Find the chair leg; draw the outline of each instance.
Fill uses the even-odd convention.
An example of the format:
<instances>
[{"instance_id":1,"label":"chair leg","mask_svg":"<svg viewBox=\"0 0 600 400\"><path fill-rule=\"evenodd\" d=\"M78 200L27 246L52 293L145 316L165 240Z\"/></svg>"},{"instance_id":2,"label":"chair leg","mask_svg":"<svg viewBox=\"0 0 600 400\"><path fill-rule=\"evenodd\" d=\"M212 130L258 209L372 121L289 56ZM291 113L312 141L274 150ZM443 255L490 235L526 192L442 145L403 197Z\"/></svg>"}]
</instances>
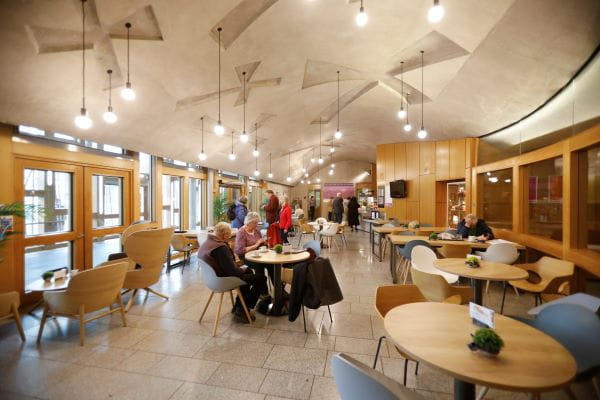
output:
<instances>
[{"instance_id":1,"label":"chair leg","mask_svg":"<svg viewBox=\"0 0 600 400\"><path fill-rule=\"evenodd\" d=\"M49 311L49 307L47 303L45 303L43 312L42 317L40 322L40 326L38 331L37 342L38 343L40 342L45 324L48 316Z\"/></svg>"},{"instance_id":2,"label":"chair leg","mask_svg":"<svg viewBox=\"0 0 600 400\"><path fill-rule=\"evenodd\" d=\"M407 382L407 373L408 363L408 359L405 359L404 364L403 381L403 385L406 386Z\"/></svg>"},{"instance_id":3,"label":"chair leg","mask_svg":"<svg viewBox=\"0 0 600 400\"><path fill-rule=\"evenodd\" d=\"M506 292L507 288L507 284L506 281L504 281L503 286L503 293L501 307L501 314L503 314L503 310L505 302Z\"/></svg>"},{"instance_id":4,"label":"chair leg","mask_svg":"<svg viewBox=\"0 0 600 400\"><path fill-rule=\"evenodd\" d=\"M127 304L125 308L125 312L128 312L132 305L135 297L137 293L138 289L134 289Z\"/></svg>"},{"instance_id":5,"label":"chair leg","mask_svg":"<svg viewBox=\"0 0 600 400\"><path fill-rule=\"evenodd\" d=\"M11 307L17 329L21 338L23 342L25 341L25 337L21 321L20 316L18 309L14 303L10 305L12 306Z\"/></svg>"},{"instance_id":6,"label":"chair leg","mask_svg":"<svg viewBox=\"0 0 600 400\"><path fill-rule=\"evenodd\" d=\"M519 291L518 291L517 287L515 287L513 286L514 291L517 297L521 296L520 295Z\"/></svg>"},{"instance_id":7,"label":"chair leg","mask_svg":"<svg viewBox=\"0 0 600 400\"><path fill-rule=\"evenodd\" d=\"M233 291L231 290L229 291L232 308L234 306L234 302Z\"/></svg>"},{"instance_id":8,"label":"chair leg","mask_svg":"<svg viewBox=\"0 0 600 400\"><path fill-rule=\"evenodd\" d=\"M385 335L379 338L377 347L374 361L373 365L373 369L375 369L377 364L379 354L383 339L385 339Z\"/></svg>"},{"instance_id":9,"label":"chair leg","mask_svg":"<svg viewBox=\"0 0 600 400\"><path fill-rule=\"evenodd\" d=\"M85 310L84 305L80 305L79 310L79 314L80 334L80 346L84 346L85 332Z\"/></svg>"},{"instance_id":10,"label":"chair leg","mask_svg":"<svg viewBox=\"0 0 600 400\"><path fill-rule=\"evenodd\" d=\"M535 400L539 400L541 399L541 395L538 393L531 393L529 397L530 399Z\"/></svg>"},{"instance_id":11,"label":"chair leg","mask_svg":"<svg viewBox=\"0 0 600 400\"><path fill-rule=\"evenodd\" d=\"M169 300L169 296L162 294L154 290L149 287L148 287L144 289L146 290L146 291L153 294L163 298L167 300Z\"/></svg>"},{"instance_id":12,"label":"chair leg","mask_svg":"<svg viewBox=\"0 0 600 400\"><path fill-rule=\"evenodd\" d=\"M564 388L565 393L566 393L570 400L576 400L576 398L570 386L568 386Z\"/></svg>"},{"instance_id":13,"label":"chair leg","mask_svg":"<svg viewBox=\"0 0 600 400\"><path fill-rule=\"evenodd\" d=\"M224 292L221 292L220 295L220 299L217 310L217 314L214 323L212 337L216 336L218 325L219 322L221 309L223 300Z\"/></svg>"},{"instance_id":14,"label":"chair leg","mask_svg":"<svg viewBox=\"0 0 600 400\"><path fill-rule=\"evenodd\" d=\"M121 317L122 317L123 326L126 327L127 325L125 314L124 306L123 305L121 293L118 293L117 298L120 310Z\"/></svg>"},{"instance_id":15,"label":"chair leg","mask_svg":"<svg viewBox=\"0 0 600 400\"><path fill-rule=\"evenodd\" d=\"M201 315L198 322L201 322L207 310L210 303L215 292L213 291L212 291L209 297Z\"/></svg>"},{"instance_id":16,"label":"chair leg","mask_svg":"<svg viewBox=\"0 0 600 400\"><path fill-rule=\"evenodd\" d=\"M304 328L304 332L307 333L306 322L304 306L303 305L301 306L302 310L303 320Z\"/></svg>"},{"instance_id":17,"label":"chair leg","mask_svg":"<svg viewBox=\"0 0 600 400\"><path fill-rule=\"evenodd\" d=\"M410 268L409 265L410 261L406 260L405 261L405 270L403 284L406 284L407 279L410 272Z\"/></svg>"},{"instance_id":18,"label":"chair leg","mask_svg":"<svg viewBox=\"0 0 600 400\"><path fill-rule=\"evenodd\" d=\"M490 282L488 279L486 282L485 292L487 296L488 292L489 294L489 290Z\"/></svg>"},{"instance_id":19,"label":"chair leg","mask_svg":"<svg viewBox=\"0 0 600 400\"><path fill-rule=\"evenodd\" d=\"M483 400L485 396L488 392L489 391L489 387L483 387L482 389L477 396L476 400Z\"/></svg>"},{"instance_id":20,"label":"chair leg","mask_svg":"<svg viewBox=\"0 0 600 400\"><path fill-rule=\"evenodd\" d=\"M331 312L330 307L329 305L327 306L330 318L330 322L332 323L333 321Z\"/></svg>"},{"instance_id":21,"label":"chair leg","mask_svg":"<svg viewBox=\"0 0 600 400\"><path fill-rule=\"evenodd\" d=\"M253 323L251 315L247 307L244 299L242 295L241 289L238 286L237 290L239 298L243 308L245 314L248 320L250 325Z\"/></svg>"}]
</instances>

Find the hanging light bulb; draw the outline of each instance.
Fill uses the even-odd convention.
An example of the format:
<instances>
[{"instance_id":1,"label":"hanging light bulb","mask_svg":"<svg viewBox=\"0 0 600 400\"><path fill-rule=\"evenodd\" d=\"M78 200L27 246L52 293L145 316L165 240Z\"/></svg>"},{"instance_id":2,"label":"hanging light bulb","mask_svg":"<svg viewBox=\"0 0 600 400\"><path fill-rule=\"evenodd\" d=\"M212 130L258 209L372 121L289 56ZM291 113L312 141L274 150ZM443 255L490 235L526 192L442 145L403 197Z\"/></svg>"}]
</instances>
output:
<instances>
[{"instance_id":1,"label":"hanging light bulb","mask_svg":"<svg viewBox=\"0 0 600 400\"><path fill-rule=\"evenodd\" d=\"M300 183L303 184L305 183L304 179L301 179Z\"/></svg>"},{"instance_id":2,"label":"hanging light bulb","mask_svg":"<svg viewBox=\"0 0 600 400\"><path fill-rule=\"evenodd\" d=\"M202 147L201 152L198 156L199 160L204 161L207 159L207 156L204 150L204 127L203 123L204 117L201 117L201 127L202 143Z\"/></svg>"},{"instance_id":3,"label":"hanging light bulb","mask_svg":"<svg viewBox=\"0 0 600 400\"><path fill-rule=\"evenodd\" d=\"M107 111L103 114L103 118L106 123L112 124L116 122L117 121L117 117L115 113L113 112L111 99L112 95L111 96L112 88L112 81L111 79L112 71L110 68L107 72L109 80L109 85L108 92L109 96L108 101L108 106Z\"/></svg>"},{"instance_id":4,"label":"hanging light bulb","mask_svg":"<svg viewBox=\"0 0 600 400\"><path fill-rule=\"evenodd\" d=\"M74 122L77 127L81 129L88 129L94 124L87 114L87 110L85 107L85 9L84 4L86 0L82 0L81 4L82 10L82 106L80 110L80 114L75 117Z\"/></svg>"},{"instance_id":5,"label":"hanging light bulb","mask_svg":"<svg viewBox=\"0 0 600 400\"><path fill-rule=\"evenodd\" d=\"M302 169L303 174L304 173L308 172L307 171L307 170L304 166Z\"/></svg>"},{"instance_id":6,"label":"hanging light bulb","mask_svg":"<svg viewBox=\"0 0 600 400\"><path fill-rule=\"evenodd\" d=\"M309 175L307 172L303 175L306 177L310 176Z\"/></svg>"},{"instance_id":7,"label":"hanging light bulb","mask_svg":"<svg viewBox=\"0 0 600 400\"><path fill-rule=\"evenodd\" d=\"M424 139L426 138L428 134L424 126L424 99L423 86L424 88L423 82L424 58L424 52L425 51L421 50L422 66L421 64L422 76L421 95L422 99L421 106L421 128L419 131L417 135L419 139Z\"/></svg>"},{"instance_id":8,"label":"hanging light bulb","mask_svg":"<svg viewBox=\"0 0 600 400\"><path fill-rule=\"evenodd\" d=\"M318 176L316 180L317 183L321 182L321 180Z\"/></svg>"},{"instance_id":9,"label":"hanging light bulb","mask_svg":"<svg viewBox=\"0 0 600 400\"><path fill-rule=\"evenodd\" d=\"M323 158L320 157L318 160L318 164L323 164L324 162Z\"/></svg>"},{"instance_id":10,"label":"hanging light bulb","mask_svg":"<svg viewBox=\"0 0 600 400\"><path fill-rule=\"evenodd\" d=\"M228 157L230 161L231 160L232 161L236 160L236 156L234 152L234 131L232 131L231 134L231 152Z\"/></svg>"},{"instance_id":11,"label":"hanging light bulb","mask_svg":"<svg viewBox=\"0 0 600 400\"><path fill-rule=\"evenodd\" d=\"M259 157L260 154L258 148L258 126L256 122L255 125L255 147L252 153L254 157Z\"/></svg>"},{"instance_id":12,"label":"hanging light bulb","mask_svg":"<svg viewBox=\"0 0 600 400\"><path fill-rule=\"evenodd\" d=\"M439 4L439 0L433 0L433 5L429 10L427 16L428 19L430 23L436 23L440 22L443 18L445 13L444 8Z\"/></svg>"},{"instance_id":13,"label":"hanging light bulb","mask_svg":"<svg viewBox=\"0 0 600 400\"><path fill-rule=\"evenodd\" d=\"M330 169L328 173L331 177L334 173L334 170L332 169Z\"/></svg>"},{"instance_id":14,"label":"hanging light bulb","mask_svg":"<svg viewBox=\"0 0 600 400\"><path fill-rule=\"evenodd\" d=\"M260 172L258 168L258 158L256 158L255 161L255 168L254 173L253 173L255 177L258 177L260 174Z\"/></svg>"},{"instance_id":15,"label":"hanging light bulb","mask_svg":"<svg viewBox=\"0 0 600 400\"><path fill-rule=\"evenodd\" d=\"M333 163L329 166L333 169L335 168L335 164Z\"/></svg>"},{"instance_id":16,"label":"hanging light bulb","mask_svg":"<svg viewBox=\"0 0 600 400\"><path fill-rule=\"evenodd\" d=\"M268 174L268 178L273 178L273 175L270 171Z\"/></svg>"},{"instance_id":17,"label":"hanging light bulb","mask_svg":"<svg viewBox=\"0 0 600 400\"><path fill-rule=\"evenodd\" d=\"M241 142L246 143L249 141L249 136L246 131L243 131L240 136L240 140Z\"/></svg>"},{"instance_id":18,"label":"hanging light bulb","mask_svg":"<svg viewBox=\"0 0 600 400\"><path fill-rule=\"evenodd\" d=\"M272 170L271 165L271 153L269 153L269 169L268 178L273 178Z\"/></svg>"},{"instance_id":19,"label":"hanging light bulb","mask_svg":"<svg viewBox=\"0 0 600 400\"><path fill-rule=\"evenodd\" d=\"M361 27L366 25L367 21L368 21L368 17L364 9L363 5L363 1L361 0L361 5L359 11L359 12L356 16L355 20L357 25Z\"/></svg>"},{"instance_id":20,"label":"hanging light bulb","mask_svg":"<svg viewBox=\"0 0 600 400\"><path fill-rule=\"evenodd\" d=\"M121 91L121 96L124 100L128 101L132 101L136 99L136 94L132 87L130 80L130 31L132 24L128 22L125 25L127 32L127 81L124 88Z\"/></svg>"},{"instance_id":21,"label":"hanging light bulb","mask_svg":"<svg viewBox=\"0 0 600 400\"><path fill-rule=\"evenodd\" d=\"M409 93L406 93L406 106L407 104L406 111L406 121L404 127L403 126L404 131L408 133L409 132L412 130L412 127L410 123L409 122L408 109L409 111L409 103L408 99L409 97Z\"/></svg>"},{"instance_id":22,"label":"hanging light bulb","mask_svg":"<svg viewBox=\"0 0 600 400\"><path fill-rule=\"evenodd\" d=\"M222 125L221 116L221 48L220 44L222 27L217 27L218 35L218 123L214 126L213 130L216 135L220 136L224 134L225 130L224 126Z\"/></svg>"},{"instance_id":23,"label":"hanging light bulb","mask_svg":"<svg viewBox=\"0 0 600 400\"><path fill-rule=\"evenodd\" d=\"M288 175L286 179L287 182L291 182L291 179L292 181L290 174L291 176L291 153L288 153Z\"/></svg>"},{"instance_id":24,"label":"hanging light bulb","mask_svg":"<svg viewBox=\"0 0 600 400\"><path fill-rule=\"evenodd\" d=\"M254 173L253 173L255 177L257 177L261 174L260 173L258 169L255 169Z\"/></svg>"},{"instance_id":25,"label":"hanging light bulb","mask_svg":"<svg viewBox=\"0 0 600 400\"><path fill-rule=\"evenodd\" d=\"M337 128L335 133L334 134L334 138L339 140L340 139L341 139L343 135L340 129L340 74L339 76L340 72L338 69L337 74ZM361 11L362 9L362 0L361 2Z\"/></svg>"},{"instance_id":26,"label":"hanging light bulb","mask_svg":"<svg viewBox=\"0 0 600 400\"><path fill-rule=\"evenodd\" d=\"M399 119L405 119L407 114L403 107L403 98L404 94L403 89L403 67L404 61L401 61L401 109L398 111L397 115Z\"/></svg>"},{"instance_id":27,"label":"hanging light bulb","mask_svg":"<svg viewBox=\"0 0 600 400\"><path fill-rule=\"evenodd\" d=\"M334 153L335 152L335 148L334 147L330 147L330 153Z\"/></svg>"},{"instance_id":28,"label":"hanging light bulb","mask_svg":"<svg viewBox=\"0 0 600 400\"><path fill-rule=\"evenodd\" d=\"M316 161L316 159L314 157L314 148L312 148L311 151L311 156L310 161L311 163L315 163Z\"/></svg>"}]
</instances>

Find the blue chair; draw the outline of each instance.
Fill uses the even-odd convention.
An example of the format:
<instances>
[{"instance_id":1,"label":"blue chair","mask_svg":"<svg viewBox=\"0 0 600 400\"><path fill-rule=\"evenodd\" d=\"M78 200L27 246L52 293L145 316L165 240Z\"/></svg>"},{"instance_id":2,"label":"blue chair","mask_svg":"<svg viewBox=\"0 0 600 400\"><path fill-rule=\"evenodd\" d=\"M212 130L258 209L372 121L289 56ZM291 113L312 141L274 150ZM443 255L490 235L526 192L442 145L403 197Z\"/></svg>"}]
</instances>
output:
<instances>
[{"instance_id":1,"label":"blue chair","mask_svg":"<svg viewBox=\"0 0 600 400\"><path fill-rule=\"evenodd\" d=\"M319 257L321 252L321 246L319 241L315 240L311 240L304 244L303 247L305 249L312 249L317 257Z\"/></svg>"},{"instance_id":2,"label":"blue chair","mask_svg":"<svg viewBox=\"0 0 600 400\"><path fill-rule=\"evenodd\" d=\"M367 399L390 400L423 400L422 396L404 387L397 382L379 372L352 358L342 353L338 354L332 356L331 364L334 380L339 394L342 400L362 400Z\"/></svg>"},{"instance_id":3,"label":"blue chair","mask_svg":"<svg viewBox=\"0 0 600 400\"><path fill-rule=\"evenodd\" d=\"M412 257L412 251L414 247L419 246L424 246L428 248L432 249L428 242L423 240L411 240L401 249L399 249L399 253L402 257L400 266L401 270L400 277L404 276L403 280L403 284L406 284L408 273L410 269Z\"/></svg>"}]
</instances>

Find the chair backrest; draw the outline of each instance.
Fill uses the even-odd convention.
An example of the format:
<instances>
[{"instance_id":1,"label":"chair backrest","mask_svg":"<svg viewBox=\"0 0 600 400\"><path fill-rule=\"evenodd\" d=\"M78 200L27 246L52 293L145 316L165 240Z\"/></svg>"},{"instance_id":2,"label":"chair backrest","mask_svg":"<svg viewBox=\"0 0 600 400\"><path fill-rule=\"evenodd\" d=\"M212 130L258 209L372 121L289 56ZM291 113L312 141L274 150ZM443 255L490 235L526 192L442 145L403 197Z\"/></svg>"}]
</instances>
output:
<instances>
[{"instance_id":1,"label":"chair backrest","mask_svg":"<svg viewBox=\"0 0 600 400\"><path fill-rule=\"evenodd\" d=\"M446 244L441 247L440 252L444 257L449 258L466 258L467 254L469 254L470 250L471 250L469 246L458 245L454 244Z\"/></svg>"},{"instance_id":2,"label":"chair backrest","mask_svg":"<svg viewBox=\"0 0 600 400\"><path fill-rule=\"evenodd\" d=\"M574 274L574 263L564 260L554 258L548 256L544 256L538 260L535 264L538 273L543 281L547 282L545 292L554 293L558 293L560 285Z\"/></svg>"},{"instance_id":3,"label":"chair backrest","mask_svg":"<svg viewBox=\"0 0 600 400\"><path fill-rule=\"evenodd\" d=\"M482 260L490 261L507 264L512 264L518 259L519 255L518 251L515 245L511 243L494 243L485 252L481 253L482 255Z\"/></svg>"},{"instance_id":4,"label":"chair backrest","mask_svg":"<svg viewBox=\"0 0 600 400\"><path fill-rule=\"evenodd\" d=\"M200 271L201 269L202 280L207 287L213 291L220 293L234 289L246 283L237 277L218 277L216 273L212 267L207 263L203 260L199 258L198 260Z\"/></svg>"},{"instance_id":5,"label":"chair backrest","mask_svg":"<svg viewBox=\"0 0 600 400\"><path fill-rule=\"evenodd\" d=\"M136 221L130 225L125 229L121 235L121 244L123 247L128 237L132 235L133 233L145 230L154 229L158 228L158 224L156 222L148 221Z\"/></svg>"},{"instance_id":6,"label":"chair backrest","mask_svg":"<svg viewBox=\"0 0 600 400\"><path fill-rule=\"evenodd\" d=\"M416 285L412 285L392 285L380 286L376 288L375 301L375 307L378 314L383 319L392 308L405 304L420 302L426 302L427 300L420 291Z\"/></svg>"},{"instance_id":7,"label":"chair backrest","mask_svg":"<svg viewBox=\"0 0 600 400\"><path fill-rule=\"evenodd\" d=\"M419 289L425 298L430 301L437 302L442 302L452 295L450 286L443 276L433 273L422 271L414 267L414 263L411 269L411 274L413 282Z\"/></svg>"},{"instance_id":8,"label":"chair backrest","mask_svg":"<svg viewBox=\"0 0 600 400\"><path fill-rule=\"evenodd\" d=\"M334 380L339 394L342 400L362 400L367 399L390 400L396 400L423 399L420 395L402 386L397 382L388 377L376 370L371 368L347 355L340 353L332 356L331 364Z\"/></svg>"},{"instance_id":9,"label":"chair backrest","mask_svg":"<svg viewBox=\"0 0 600 400\"><path fill-rule=\"evenodd\" d=\"M150 270L152 270L158 280L169 248L170 241L174 231L173 227L168 228L146 230L133 233L125 242L125 252L129 258L137 264L141 266L143 273L151 273Z\"/></svg>"},{"instance_id":10,"label":"chair backrest","mask_svg":"<svg viewBox=\"0 0 600 400\"><path fill-rule=\"evenodd\" d=\"M12 312L12 308L11 307L14 303L17 309L19 308L20 302L19 294L13 290L12 292L0 293L0 317L6 316Z\"/></svg>"},{"instance_id":11,"label":"chair backrest","mask_svg":"<svg viewBox=\"0 0 600 400\"><path fill-rule=\"evenodd\" d=\"M402 257L408 260L411 260L413 248L417 246L424 246L430 248L429 244L426 241L422 240L412 240L407 243L406 244L402 250Z\"/></svg>"},{"instance_id":12,"label":"chair backrest","mask_svg":"<svg viewBox=\"0 0 600 400\"><path fill-rule=\"evenodd\" d=\"M417 220L413 220L409 222L407 223L409 224L407 224L409 228L415 228L416 225L419 225L419 221Z\"/></svg>"},{"instance_id":13,"label":"chair backrest","mask_svg":"<svg viewBox=\"0 0 600 400\"><path fill-rule=\"evenodd\" d=\"M339 223L331 223L330 225L323 229L323 230L321 233L321 235L328 236L333 236L337 234L339 230Z\"/></svg>"},{"instance_id":14,"label":"chair backrest","mask_svg":"<svg viewBox=\"0 0 600 400\"><path fill-rule=\"evenodd\" d=\"M403 236L414 236L417 234L413 231L401 231L397 233L400 235Z\"/></svg>"},{"instance_id":15,"label":"chair backrest","mask_svg":"<svg viewBox=\"0 0 600 400\"><path fill-rule=\"evenodd\" d=\"M321 252L321 246L319 241L315 240L311 240L303 245L303 248L306 249L312 249L317 257L319 257Z\"/></svg>"},{"instance_id":16,"label":"chair backrest","mask_svg":"<svg viewBox=\"0 0 600 400\"><path fill-rule=\"evenodd\" d=\"M176 251L183 251L185 250L188 243L187 239L184 235L180 234L174 234L171 239L170 242L171 247Z\"/></svg>"},{"instance_id":17,"label":"chair backrest","mask_svg":"<svg viewBox=\"0 0 600 400\"><path fill-rule=\"evenodd\" d=\"M73 304L83 304L86 313L95 311L108 306L116 300L118 294L122 289L128 267L128 262L120 262L84 271L79 273L71 278L66 291L66 295Z\"/></svg>"},{"instance_id":18,"label":"chair backrest","mask_svg":"<svg viewBox=\"0 0 600 400\"><path fill-rule=\"evenodd\" d=\"M574 304L563 303L559 304L549 305L540 312L536 319L528 323L533 326L551 336L565 346L574 357L577 364L577 380L587 379L596 375L600 370L600 347L597 342L600 337L600 319L596 313L582 306Z\"/></svg>"},{"instance_id":19,"label":"chair backrest","mask_svg":"<svg viewBox=\"0 0 600 400\"><path fill-rule=\"evenodd\" d=\"M434 251L429 247L419 245L413 247L411 254L411 260L415 267L420 270L426 272L434 273L439 271L433 264L437 257Z\"/></svg>"},{"instance_id":20,"label":"chair backrest","mask_svg":"<svg viewBox=\"0 0 600 400\"><path fill-rule=\"evenodd\" d=\"M309 224L307 223L303 223L301 224L302 232L308 234L313 234L315 231L313 227Z\"/></svg>"}]
</instances>

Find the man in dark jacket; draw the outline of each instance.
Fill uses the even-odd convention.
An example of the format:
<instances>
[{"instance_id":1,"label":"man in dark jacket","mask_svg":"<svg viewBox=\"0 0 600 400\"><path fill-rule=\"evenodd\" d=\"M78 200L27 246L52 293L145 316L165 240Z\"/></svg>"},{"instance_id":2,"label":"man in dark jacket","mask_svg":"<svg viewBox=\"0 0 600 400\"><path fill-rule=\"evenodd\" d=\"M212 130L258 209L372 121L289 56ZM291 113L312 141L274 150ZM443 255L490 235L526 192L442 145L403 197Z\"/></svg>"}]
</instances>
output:
<instances>
[{"instance_id":1,"label":"man in dark jacket","mask_svg":"<svg viewBox=\"0 0 600 400\"><path fill-rule=\"evenodd\" d=\"M241 228L244 224L245 217L248 213L247 204L248 200L247 196L242 195L239 199L234 202L234 208L235 218L231 222L231 228Z\"/></svg>"},{"instance_id":2,"label":"man in dark jacket","mask_svg":"<svg viewBox=\"0 0 600 400\"><path fill-rule=\"evenodd\" d=\"M474 214L469 214L457 225L457 234L466 239L469 236L476 236L478 240L488 240L495 239L491 228L486 224L484 220L478 219Z\"/></svg>"},{"instance_id":3,"label":"man in dark jacket","mask_svg":"<svg viewBox=\"0 0 600 400\"><path fill-rule=\"evenodd\" d=\"M271 224L278 221L279 201L277 197L272 190L268 189L266 193L268 200L266 204L261 207L265 210L266 217L267 224Z\"/></svg>"},{"instance_id":4,"label":"man in dark jacket","mask_svg":"<svg viewBox=\"0 0 600 400\"><path fill-rule=\"evenodd\" d=\"M337 223L341 223L342 221L344 208L342 194L338 192L336 197L333 201L333 211L332 209L333 217L333 221Z\"/></svg>"}]
</instances>

